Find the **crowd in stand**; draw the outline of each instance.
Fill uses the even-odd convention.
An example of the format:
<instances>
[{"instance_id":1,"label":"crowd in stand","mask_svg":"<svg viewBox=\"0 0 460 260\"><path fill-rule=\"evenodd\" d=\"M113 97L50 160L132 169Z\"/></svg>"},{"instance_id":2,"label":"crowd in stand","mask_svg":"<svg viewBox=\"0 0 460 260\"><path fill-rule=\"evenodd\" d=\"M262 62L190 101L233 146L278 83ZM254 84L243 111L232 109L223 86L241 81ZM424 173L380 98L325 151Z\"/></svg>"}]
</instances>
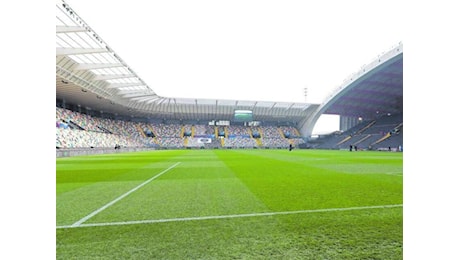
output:
<instances>
[{"instance_id":1,"label":"crowd in stand","mask_svg":"<svg viewBox=\"0 0 460 260\"><path fill-rule=\"evenodd\" d=\"M195 125L194 128L195 128L195 132L194 136L199 137L208 137L215 136L215 133L214 126L206 125Z\"/></svg>"},{"instance_id":2,"label":"crowd in stand","mask_svg":"<svg viewBox=\"0 0 460 260\"><path fill-rule=\"evenodd\" d=\"M179 148L184 147L184 140L183 138L175 137L158 137L157 139L160 147Z\"/></svg>"},{"instance_id":3,"label":"crowd in stand","mask_svg":"<svg viewBox=\"0 0 460 260\"><path fill-rule=\"evenodd\" d=\"M263 137L266 138L282 138L282 137L279 131L279 128L274 126L265 126L263 130Z\"/></svg>"},{"instance_id":4,"label":"crowd in stand","mask_svg":"<svg viewBox=\"0 0 460 260\"><path fill-rule=\"evenodd\" d=\"M289 147L290 141L289 143L289 139L283 138L263 138L262 141L263 146L270 147Z\"/></svg>"},{"instance_id":5,"label":"crowd in stand","mask_svg":"<svg viewBox=\"0 0 460 260\"><path fill-rule=\"evenodd\" d=\"M180 138L181 136L181 132L182 126L178 124L168 124L160 123L160 124L153 126L153 128L156 132L158 137L173 137Z\"/></svg>"},{"instance_id":6,"label":"crowd in stand","mask_svg":"<svg viewBox=\"0 0 460 260\"><path fill-rule=\"evenodd\" d=\"M56 128L56 147L69 148L76 148L89 147L93 148L100 147L113 147L117 144L123 147L141 147L145 145L138 140L126 136L97 132L93 132L81 130L66 129L62 128Z\"/></svg>"},{"instance_id":7,"label":"crowd in stand","mask_svg":"<svg viewBox=\"0 0 460 260\"><path fill-rule=\"evenodd\" d=\"M257 144L255 140L249 137L236 136L234 137L226 138L224 142L224 147L247 148L256 147L257 147Z\"/></svg>"},{"instance_id":8,"label":"crowd in stand","mask_svg":"<svg viewBox=\"0 0 460 260\"><path fill-rule=\"evenodd\" d=\"M290 143L297 145L304 140L300 138L287 138L281 134L283 131L298 132L291 128L271 126L250 127L238 125L222 126L215 126L195 124L175 124L134 122L95 117L69 110L57 107L56 112L56 148L64 148L117 147L146 147L169 148L199 147L214 148L223 147L227 148L278 147L288 147ZM227 133L226 137L218 137L215 133Z\"/></svg>"},{"instance_id":9,"label":"crowd in stand","mask_svg":"<svg viewBox=\"0 0 460 260\"><path fill-rule=\"evenodd\" d=\"M249 135L248 128L244 126L234 125L229 125L231 126L227 126L228 135L231 136L248 137L249 137Z\"/></svg>"}]
</instances>

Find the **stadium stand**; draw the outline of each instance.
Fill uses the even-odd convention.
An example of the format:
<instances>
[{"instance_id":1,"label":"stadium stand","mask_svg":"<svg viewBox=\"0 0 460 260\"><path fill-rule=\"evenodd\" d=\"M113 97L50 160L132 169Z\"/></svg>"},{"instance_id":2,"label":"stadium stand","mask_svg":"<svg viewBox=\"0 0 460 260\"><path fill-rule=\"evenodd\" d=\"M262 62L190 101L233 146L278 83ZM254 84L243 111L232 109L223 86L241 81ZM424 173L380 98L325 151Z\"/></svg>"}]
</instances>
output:
<instances>
[{"instance_id":1,"label":"stadium stand","mask_svg":"<svg viewBox=\"0 0 460 260\"><path fill-rule=\"evenodd\" d=\"M157 95L83 19L65 2L56 5L56 152L59 157L62 149L111 149L119 145L121 149L200 149L204 148L223 149L286 148L291 145L301 148L334 149L346 149L355 145L361 149L384 150L402 150L403 142L403 46L401 42L377 57L344 80L321 104L265 101L230 100L166 97ZM340 115L340 132L314 137L311 132L322 114ZM237 111L248 111L244 122L236 120ZM81 37L91 39L91 46L81 46ZM116 84L114 80L126 82ZM376 117L376 113L384 116Z\"/></svg>"},{"instance_id":2,"label":"stadium stand","mask_svg":"<svg viewBox=\"0 0 460 260\"><path fill-rule=\"evenodd\" d=\"M97 148L110 149L118 145L122 148L176 149L192 148L209 149L226 148L224 149L243 148L288 148L290 143L296 146L305 142L301 137L297 136L288 139L284 133L287 131L298 132L298 130L292 127L263 126L255 127L241 125L229 126L215 126L196 124L158 123L134 122L96 117L62 108L56 106L56 149L70 149Z\"/></svg>"},{"instance_id":3,"label":"stadium stand","mask_svg":"<svg viewBox=\"0 0 460 260\"><path fill-rule=\"evenodd\" d=\"M402 131L403 125L403 117L401 113L397 115L385 115L380 117L375 120L362 122L354 127L340 134L334 133L322 139L320 143L315 144L313 148L324 149L348 149L350 145L359 147L359 149L372 150L388 150L388 146L393 150L399 150L399 147L403 145L403 141L402 139L403 135Z\"/></svg>"}]
</instances>

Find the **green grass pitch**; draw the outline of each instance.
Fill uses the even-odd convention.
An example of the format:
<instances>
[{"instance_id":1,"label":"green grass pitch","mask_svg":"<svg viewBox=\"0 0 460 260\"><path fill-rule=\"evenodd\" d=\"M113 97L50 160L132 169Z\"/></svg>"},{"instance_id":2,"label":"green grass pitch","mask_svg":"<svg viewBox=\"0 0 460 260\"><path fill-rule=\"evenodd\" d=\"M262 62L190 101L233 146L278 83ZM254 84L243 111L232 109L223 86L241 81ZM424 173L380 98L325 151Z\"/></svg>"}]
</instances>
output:
<instances>
[{"instance_id":1,"label":"green grass pitch","mask_svg":"<svg viewBox=\"0 0 460 260\"><path fill-rule=\"evenodd\" d=\"M157 151L60 158L56 158L56 259L403 259L403 154L388 152L297 150L292 151L284 150L165 150Z\"/></svg>"}]
</instances>

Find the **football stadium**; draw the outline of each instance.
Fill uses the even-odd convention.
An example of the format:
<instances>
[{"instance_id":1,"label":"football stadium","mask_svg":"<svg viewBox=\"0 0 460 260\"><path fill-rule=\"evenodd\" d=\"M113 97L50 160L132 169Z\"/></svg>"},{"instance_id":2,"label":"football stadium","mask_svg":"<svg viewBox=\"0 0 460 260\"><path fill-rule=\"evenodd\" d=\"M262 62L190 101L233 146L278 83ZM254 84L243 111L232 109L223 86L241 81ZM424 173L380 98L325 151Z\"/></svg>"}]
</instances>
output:
<instances>
[{"instance_id":1,"label":"football stadium","mask_svg":"<svg viewBox=\"0 0 460 260\"><path fill-rule=\"evenodd\" d=\"M56 1L56 259L403 259L403 43L398 43L361 68L354 68L346 73L351 73L322 103L293 102L237 99L213 99L159 95L122 58L104 39L104 33L95 31L66 1ZM312 132L322 115L335 115L340 117L340 130L318 135Z\"/></svg>"}]
</instances>

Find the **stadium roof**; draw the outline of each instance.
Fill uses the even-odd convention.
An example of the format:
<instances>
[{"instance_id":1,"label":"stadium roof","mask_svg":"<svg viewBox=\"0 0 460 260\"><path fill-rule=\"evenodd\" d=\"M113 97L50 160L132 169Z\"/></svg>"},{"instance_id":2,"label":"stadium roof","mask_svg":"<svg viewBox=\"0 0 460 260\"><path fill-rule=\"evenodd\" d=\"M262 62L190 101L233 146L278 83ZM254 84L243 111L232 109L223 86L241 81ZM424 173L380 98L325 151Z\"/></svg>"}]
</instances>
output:
<instances>
[{"instance_id":1,"label":"stadium roof","mask_svg":"<svg viewBox=\"0 0 460 260\"><path fill-rule=\"evenodd\" d=\"M323 108L325 114L335 114L352 117L360 117L364 119L372 119L382 114L392 114L403 113L403 47L401 43L383 56L382 56L356 73L350 76L339 89L324 102Z\"/></svg>"},{"instance_id":2,"label":"stadium roof","mask_svg":"<svg viewBox=\"0 0 460 260\"><path fill-rule=\"evenodd\" d=\"M301 132L310 135L315 123L322 114L335 114L343 117L360 118L364 120L370 120L375 119L383 115L396 114L403 114L403 45L400 43L387 52L377 57L374 61L367 65L362 67L360 70L346 78L342 84L321 104L310 118L308 118L302 126Z\"/></svg>"},{"instance_id":3,"label":"stadium roof","mask_svg":"<svg viewBox=\"0 0 460 260\"><path fill-rule=\"evenodd\" d=\"M253 110L254 120L298 122L311 114L318 105L303 103L236 100L181 98L159 96L129 67L89 25L84 22L68 4L58 1L56 7L56 98L67 103L83 107L88 110L113 113L122 116L185 120L189 119L212 120L232 120L235 110L240 109Z\"/></svg>"},{"instance_id":4,"label":"stadium roof","mask_svg":"<svg viewBox=\"0 0 460 260\"><path fill-rule=\"evenodd\" d=\"M401 43L379 57L371 63L363 67L344 81L322 104L314 104L290 102L208 99L166 97L160 96L137 75L109 45L64 2L58 1L56 7L56 99L66 103L99 113L114 114L123 117L148 118L174 120L232 120L235 109L252 110L256 121L296 122L304 136L309 136L316 122L322 114L332 114L351 117L374 118L380 114L395 113L402 113L403 88L403 49Z\"/></svg>"}]
</instances>

